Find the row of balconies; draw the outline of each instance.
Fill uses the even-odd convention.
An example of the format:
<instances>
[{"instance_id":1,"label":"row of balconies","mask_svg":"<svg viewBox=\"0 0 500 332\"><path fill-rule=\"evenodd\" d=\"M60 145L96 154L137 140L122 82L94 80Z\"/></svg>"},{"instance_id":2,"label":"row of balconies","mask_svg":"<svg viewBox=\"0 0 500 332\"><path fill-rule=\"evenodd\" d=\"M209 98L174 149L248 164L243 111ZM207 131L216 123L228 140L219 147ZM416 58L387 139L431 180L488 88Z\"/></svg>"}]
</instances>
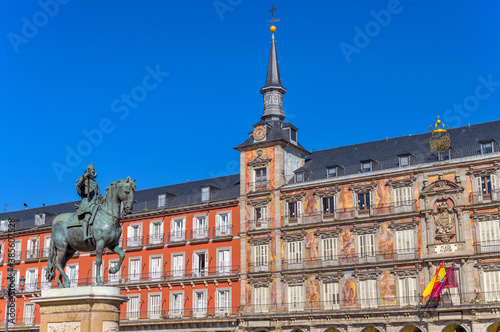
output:
<instances>
[{"instance_id":1,"label":"row of balconies","mask_svg":"<svg viewBox=\"0 0 500 332\"><path fill-rule=\"evenodd\" d=\"M310 268L315 268L341 266L374 263L390 261L402 261L419 259L419 249L409 249L407 250L377 251L373 253L340 255L332 255L328 257L293 259L285 259L283 262L284 266L284 270L292 270ZM250 263L250 273L264 272L271 271L271 262L263 262L261 263Z\"/></svg>"},{"instance_id":2,"label":"row of balconies","mask_svg":"<svg viewBox=\"0 0 500 332\"><path fill-rule=\"evenodd\" d=\"M225 277L237 275L240 272L239 265L229 265L225 266L211 267L203 269L189 269L141 273L123 275L115 274L111 274L102 277L103 282L108 285L124 285L142 283L150 283L182 281L188 279L204 278ZM43 289L58 288L57 281L53 280L52 282L44 281L33 283L26 281L24 287L20 288L19 285L15 288L17 292L31 292ZM96 278L80 278L71 280L71 287L97 285ZM3 286L0 291L7 288Z\"/></svg>"},{"instance_id":3,"label":"row of balconies","mask_svg":"<svg viewBox=\"0 0 500 332\"><path fill-rule=\"evenodd\" d=\"M218 307L185 308L179 308L167 310L137 311L131 311L121 312L120 316L120 320L148 320L155 319L161 320L174 319L193 318L226 317L240 315L240 306L227 306L223 305Z\"/></svg>"},{"instance_id":4,"label":"row of balconies","mask_svg":"<svg viewBox=\"0 0 500 332\"><path fill-rule=\"evenodd\" d=\"M211 233L208 227L191 230L187 233L186 231L174 231L167 234L162 233L150 235L143 237L130 237L126 239L125 248L129 248L147 246L170 244L174 244L180 242L202 240L230 237L232 236L232 226L229 225L224 227L213 227Z\"/></svg>"},{"instance_id":5,"label":"row of balconies","mask_svg":"<svg viewBox=\"0 0 500 332\"><path fill-rule=\"evenodd\" d=\"M337 310L342 311L354 311L359 310L363 312L372 311L385 311L393 309L411 309L416 310L426 308L449 307L459 307L498 306L500 303L500 292L462 293L451 294L444 291L442 292L439 303L435 298L430 298L426 301L420 296L406 296L396 297L392 296L381 298L374 298L362 299L354 297L342 299L339 293L329 301L295 302L282 303L282 305L272 304L249 305L243 306L241 310L242 314L261 313L269 312L274 314L277 312L291 312L308 313L326 311L333 311Z\"/></svg>"},{"instance_id":6,"label":"row of balconies","mask_svg":"<svg viewBox=\"0 0 500 332\"><path fill-rule=\"evenodd\" d=\"M490 191L492 192L486 193L476 193L472 194L472 200L473 204L482 204L496 202L500 201L500 189L494 189Z\"/></svg>"}]
</instances>

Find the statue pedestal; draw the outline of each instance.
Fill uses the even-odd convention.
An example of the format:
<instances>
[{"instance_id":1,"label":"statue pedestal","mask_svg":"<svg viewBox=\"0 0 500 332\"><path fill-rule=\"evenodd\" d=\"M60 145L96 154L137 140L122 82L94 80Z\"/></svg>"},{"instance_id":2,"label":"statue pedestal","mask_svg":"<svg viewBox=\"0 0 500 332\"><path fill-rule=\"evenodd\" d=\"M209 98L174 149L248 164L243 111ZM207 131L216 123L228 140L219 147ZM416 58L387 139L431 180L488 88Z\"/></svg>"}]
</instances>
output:
<instances>
[{"instance_id":1,"label":"statue pedestal","mask_svg":"<svg viewBox=\"0 0 500 332\"><path fill-rule=\"evenodd\" d=\"M114 332L119 330L120 305L128 300L126 296L120 296L120 288L112 287L87 286L83 287L47 289L41 291L41 297L31 300L40 306L40 315L41 319L40 328L40 332L64 331L79 332L92 332L97 331Z\"/></svg>"}]
</instances>

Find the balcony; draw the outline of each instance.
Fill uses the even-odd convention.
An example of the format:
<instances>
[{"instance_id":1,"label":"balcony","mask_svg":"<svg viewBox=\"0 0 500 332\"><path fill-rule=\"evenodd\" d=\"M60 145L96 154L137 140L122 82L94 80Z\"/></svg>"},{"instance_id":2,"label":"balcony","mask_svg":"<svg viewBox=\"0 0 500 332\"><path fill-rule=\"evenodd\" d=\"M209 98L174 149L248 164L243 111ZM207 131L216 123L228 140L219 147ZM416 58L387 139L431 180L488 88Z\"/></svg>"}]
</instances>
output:
<instances>
[{"instance_id":1,"label":"balcony","mask_svg":"<svg viewBox=\"0 0 500 332\"><path fill-rule=\"evenodd\" d=\"M270 181L266 180L262 180L264 181L255 182L251 182L249 185L249 188L250 192L255 192L266 191L270 189Z\"/></svg>"},{"instance_id":2,"label":"balcony","mask_svg":"<svg viewBox=\"0 0 500 332\"><path fill-rule=\"evenodd\" d=\"M271 271L271 263L269 262L259 262L257 263L251 263L250 266L250 273L254 273L269 272Z\"/></svg>"},{"instance_id":3,"label":"balcony","mask_svg":"<svg viewBox=\"0 0 500 332\"><path fill-rule=\"evenodd\" d=\"M212 236L213 238L222 237L231 237L232 239L232 227L231 225L227 225L227 226L214 227L212 232Z\"/></svg>"},{"instance_id":4,"label":"balcony","mask_svg":"<svg viewBox=\"0 0 500 332\"><path fill-rule=\"evenodd\" d=\"M270 223L271 219L269 218L259 218L261 219L250 220L249 223L249 230L266 229L270 228Z\"/></svg>"},{"instance_id":5,"label":"balcony","mask_svg":"<svg viewBox=\"0 0 500 332\"><path fill-rule=\"evenodd\" d=\"M146 246L147 248L158 247L163 247L165 243L165 237L163 233L159 233L161 234L154 234L146 236Z\"/></svg>"},{"instance_id":6,"label":"balcony","mask_svg":"<svg viewBox=\"0 0 500 332\"><path fill-rule=\"evenodd\" d=\"M292 259L287 259L283 261L284 265L284 270L288 270L303 269L305 266L305 259L303 258L296 258Z\"/></svg>"},{"instance_id":7,"label":"balcony","mask_svg":"<svg viewBox=\"0 0 500 332\"><path fill-rule=\"evenodd\" d=\"M177 245L181 245L185 244L186 240L186 231L173 231L168 234L167 243L170 246Z\"/></svg>"},{"instance_id":8,"label":"balcony","mask_svg":"<svg viewBox=\"0 0 500 332\"><path fill-rule=\"evenodd\" d=\"M207 227L200 227L190 231L190 240L208 239L209 237L209 228Z\"/></svg>"},{"instance_id":9,"label":"balcony","mask_svg":"<svg viewBox=\"0 0 500 332\"><path fill-rule=\"evenodd\" d=\"M126 239L126 249L141 249L143 245L143 237L131 237Z\"/></svg>"},{"instance_id":10,"label":"balcony","mask_svg":"<svg viewBox=\"0 0 500 332\"><path fill-rule=\"evenodd\" d=\"M220 306L218 307L190 308L182 308L166 310L143 311L125 312L121 312L120 317L120 321L123 323L128 320L163 320L180 319L194 317L203 317L207 319L213 319L231 316L236 316L240 314L240 306Z\"/></svg>"},{"instance_id":11,"label":"balcony","mask_svg":"<svg viewBox=\"0 0 500 332\"><path fill-rule=\"evenodd\" d=\"M42 257L40 255L40 250L29 250L25 252L25 260L37 260Z\"/></svg>"},{"instance_id":12,"label":"balcony","mask_svg":"<svg viewBox=\"0 0 500 332\"><path fill-rule=\"evenodd\" d=\"M486 193L476 193L472 194L472 200L473 204L482 204L496 202L500 201L500 189L494 189L490 191L492 192Z\"/></svg>"},{"instance_id":13,"label":"balcony","mask_svg":"<svg viewBox=\"0 0 500 332\"><path fill-rule=\"evenodd\" d=\"M476 253L483 253L500 252L500 241L496 240L497 241L487 241L477 242L476 247Z\"/></svg>"}]
</instances>

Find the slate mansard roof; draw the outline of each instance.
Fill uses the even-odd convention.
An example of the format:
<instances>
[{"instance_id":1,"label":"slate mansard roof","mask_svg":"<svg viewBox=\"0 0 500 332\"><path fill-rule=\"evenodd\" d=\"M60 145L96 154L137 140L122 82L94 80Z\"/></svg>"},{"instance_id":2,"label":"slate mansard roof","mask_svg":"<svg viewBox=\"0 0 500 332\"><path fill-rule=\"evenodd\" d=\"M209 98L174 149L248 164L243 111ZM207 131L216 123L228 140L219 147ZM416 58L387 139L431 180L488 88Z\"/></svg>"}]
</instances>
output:
<instances>
[{"instance_id":1,"label":"slate mansard roof","mask_svg":"<svg viewBox=\"0 0 500 332\"><path fill-rule=\"evenodd\" d=\"M494 141L494 152L499 152L500 134L500 121L491 122L449 129L450 145L449 158L441 159L437 152L430 151L430 143L431 133L406 136L322 150L312 152L306 159L305 166L295 172L305 172L305 180L319 180L327 177L327 168L336 166L340 175L356 174L361 172L361 161L372 161L373 170L399 168L399 156L409 155L411 165L436 162L445 160L481 155L481 143Z\"/></svg>"},{"instance_id":2,"label":"slate mansard roof","mask_svg":"<svg viewBox=\"0 0 500 332\"><path fill-rule=\"evenodd\" d=\"M172 208L235 199L239 197L239 174L231 175L177 184L142 190L138 190L135 195L134 213L139 212L162 209L158 205L159 201L158 196L166 193L165 202L165 208ZM38 227L35 223L35 216L41 214L45 214L45 225L40 226L50 225L54 217L62 213L75 212L75 205L79 201L9 212L0 213L0 220L6 220L9 218L16 218L16 229L27 229ZM202 201L201 190L204 187L210 187L210 197L208 201ZM3 223L0 228L7 226ZM7 230L2 228L0 232Z\"/></svg>"}]
</instances>

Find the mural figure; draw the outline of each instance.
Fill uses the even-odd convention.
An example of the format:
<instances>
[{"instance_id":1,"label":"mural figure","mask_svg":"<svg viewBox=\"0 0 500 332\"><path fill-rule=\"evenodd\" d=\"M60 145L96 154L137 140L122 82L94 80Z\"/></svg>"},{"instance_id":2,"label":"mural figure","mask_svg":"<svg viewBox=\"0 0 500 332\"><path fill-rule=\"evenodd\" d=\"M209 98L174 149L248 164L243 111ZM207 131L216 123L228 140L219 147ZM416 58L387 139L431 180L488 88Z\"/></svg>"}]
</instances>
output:
<instances>
[{"instance_id":1,"label":"mural figure","mask_svg":"<svg viewBox=\"0 0 500 332\"><path fill-rule=\"evenodd\" d=\"M355 255L355 250L353 240L353 235L350 233L349 229L345 229L341 235L341 240L342 262L344 263L348 263L353 262Z\"/></svg>"},{"instance_id":2,"label":"mural figure","mask_svg":"<svg viewBox=\"0 0 500 332\"><path fill-rule=\"evenodd\" d=\"M437 211L433 211L434 218L436 229L436 238L444 242L449 242L455 235L454 229L454 225L456 220L456 215L454 209L449 206L446 202L437 202Z\"/></svg>"},{"instance_id":3,"label":"mural figure","mask_svg":"<svg viewBox=\"0 0 500 332\"><path fill-rule=\"evenodd\" d=\"M395 303L396 301L396 286L395 282L394 277L390 272L391 271L385 271L381 274L380 285L380 289L381 301L385 303Z\"/></svg>"},{"instance_id":4,"label":"mural figure","mask_svg":"<svg viewBox=\"0 0 500 332\"><path fill-rule=\"evenodd\" d=\"M353 306L357 303L355 303L356 295L356 288L355 281L351 278L346 278L342 288L342 300L343 306Z\"/></svg>"},{"instance_id":5,"label":"mural figure","mask_svg":"<svg viewBox=\"0 0 500 332\"><path fill-rule=\"evenodd\" d=\"M388 223L383 223L380 228L378 240L378 245L379 251L382 255L384 259L393 259L393 238L391 233L388 228Z\"/></svg>"}]
</instances>

